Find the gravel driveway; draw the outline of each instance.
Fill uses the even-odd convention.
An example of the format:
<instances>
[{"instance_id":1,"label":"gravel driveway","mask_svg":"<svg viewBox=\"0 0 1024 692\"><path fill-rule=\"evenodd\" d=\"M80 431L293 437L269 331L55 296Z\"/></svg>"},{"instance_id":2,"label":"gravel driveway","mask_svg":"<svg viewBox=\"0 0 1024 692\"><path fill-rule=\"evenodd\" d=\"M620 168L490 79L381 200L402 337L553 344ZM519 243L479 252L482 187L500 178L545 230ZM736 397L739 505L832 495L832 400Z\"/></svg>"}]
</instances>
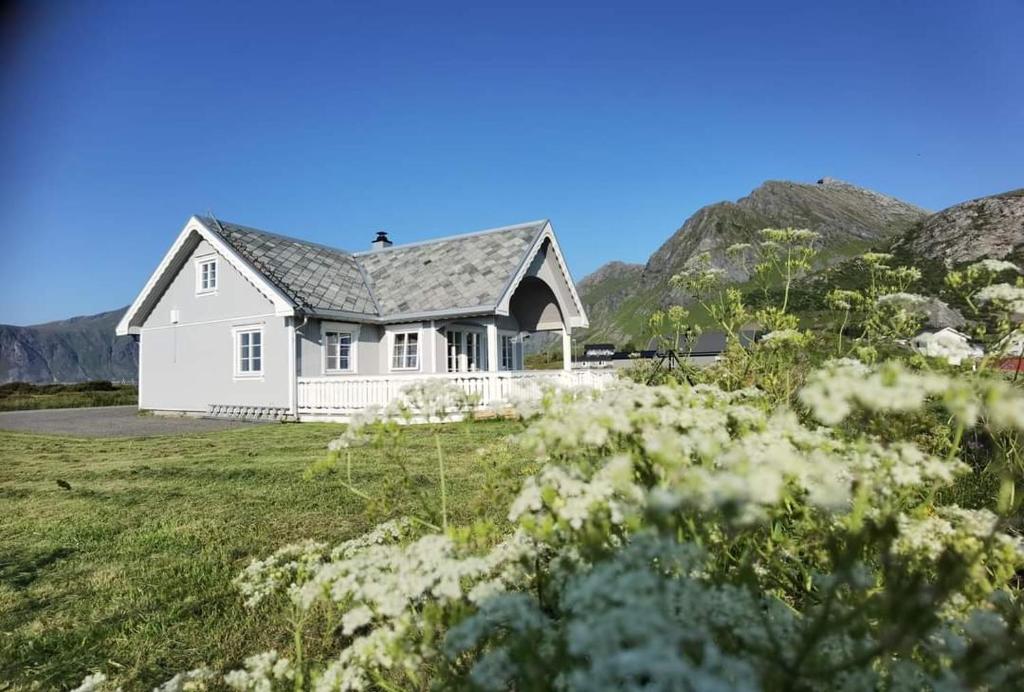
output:
<instances>
[{"instance_id":1,"label":"gravel driveway","mask_svg":"<svg viewBox=\"0 0 1024 692\"><path fill-rule=\"evenodd\" d=\"M254 424L236 421L146 415L139 416L135 405L121 406L0 412L0 431L14 431L49 434L61 434L84 437L133 437L197 433L234 428Z\"/></svg>"}]
</instances>

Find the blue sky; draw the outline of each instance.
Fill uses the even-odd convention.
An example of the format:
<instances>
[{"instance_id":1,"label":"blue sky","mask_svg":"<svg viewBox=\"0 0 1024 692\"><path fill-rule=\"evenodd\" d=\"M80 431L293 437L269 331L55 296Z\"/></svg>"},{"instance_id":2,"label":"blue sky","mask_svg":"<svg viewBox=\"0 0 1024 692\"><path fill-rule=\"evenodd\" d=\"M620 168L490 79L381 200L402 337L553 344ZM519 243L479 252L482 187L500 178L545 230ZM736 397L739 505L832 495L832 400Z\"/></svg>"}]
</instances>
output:
<instances>
[{"instance_id":1,"label":"blue sky","mask_svg":"<svg viewBox=\"0 0 1024 692\"><path fill-rule=\"evenodd\" d=\"M25 324L111 309L130 303L190 214L211 210L220 217L349 249L363 249L379 228L403 242L546 217L552 219L577 279L611 259L643 262L697 207L742 196L763 180L839 177L936 210L962 200L1024 186L1024 8L1022 0L974 2L716 2L536 4L324 3L97 2L86 0L6 6L0 47L0 323Z\"/></svg>"}]
</instances>

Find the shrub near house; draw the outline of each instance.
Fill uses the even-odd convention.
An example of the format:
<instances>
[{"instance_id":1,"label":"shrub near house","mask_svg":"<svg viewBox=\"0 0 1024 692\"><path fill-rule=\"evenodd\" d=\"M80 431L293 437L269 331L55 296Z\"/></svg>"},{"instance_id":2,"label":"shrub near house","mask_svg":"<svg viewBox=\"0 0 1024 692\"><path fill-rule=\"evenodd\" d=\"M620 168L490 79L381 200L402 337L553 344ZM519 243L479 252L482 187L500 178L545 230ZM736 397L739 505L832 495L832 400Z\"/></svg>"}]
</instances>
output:
<instances>
[{"instance_id":1,"label":"shrub near house","mask_svg":"<svg viewBox=\"0 0 1024 692\"><path fill-rule=\"evenodd\" d=\"M19 382L6 383L0 386L0 411L35 409L68 408L103 406L130 405L137 403L137 389L134 385L122 384L115 385L108 381L93 381L73 384L50 384L42 385Z\"/></svg>"}]
</instances>

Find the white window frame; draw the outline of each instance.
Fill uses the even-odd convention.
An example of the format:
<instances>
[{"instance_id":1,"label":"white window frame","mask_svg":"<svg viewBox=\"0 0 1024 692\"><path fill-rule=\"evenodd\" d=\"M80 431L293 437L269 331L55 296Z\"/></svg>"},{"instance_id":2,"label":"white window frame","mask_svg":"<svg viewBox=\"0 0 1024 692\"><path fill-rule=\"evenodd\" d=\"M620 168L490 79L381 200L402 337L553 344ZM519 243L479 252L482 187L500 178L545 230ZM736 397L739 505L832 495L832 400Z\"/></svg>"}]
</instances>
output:
<instances>
[{"instance_id":1,"label":"white window frame","mask_svg":"<svg viewBox=\"0 0 1024 692\"><path fill-rule=\"evenodd\" d=\"M459 365L464 353L465 346L464 333L460 330L454 327L449 327L444 331L445 353L445 364L446 372L453 373L460 371ZM452 340L448 339L450 335L456 338Z\"/></svg>"},{"instance_id":2,"label":"white window frame","mask_svg":"<svg viewBox=\"0 0 1024 692\"><path fill-rule=\"evenodd\" d=\"M358 372L357 360L360 328L359 324L321 321L321 347L322 355L321 360L323 374L349 374ZM350 334L349 365L348 369L328 368L328 362L327 335L331 333Z\"/></svg>"},{"instance_id":3,"label":"white window frame","mask_svg":"<svg viewBox=\"0 0 1024 692\"><path fill-rule=\"evenodd\" d=\"M498 338L498 346L499 370L512 371L516 370L516 342L517 338L515 334L505 333L499 333ZM506 365L506 357L505 344L508 344L508 361Z\"/></svg>"},{"instance_id":4,"label":"white window frame","mask_svg":"<svg viewBox=\"0 0 1024 692\"><path fill-rule=\"evenodd\" d=\"M266 357L266 343L263 324L255 325L241 325L232 328L232 336L233 346L232 350L233 362L233 370L235 379L250 380L260 380L264 378ZM241 367L242 355L242 335L258 333L260 337L260 370L243 371Z\"/></svg>"},{"instance_id":5,"label":"white window frame","mask_svg":"<svg viewBox=\"0 0 1024 692\"><path fill-rule=\"evenodd\" d=\"M421 327L414 328L400 328L388 329L387 348L386 357L389 372L417 372L421 370L423 361L423 357L424 341ZM417 354L415 367L394 367L394 350L396 338L400 335L407 335L414 334L417 336Z\"/></svg>"},{"instance_id":6,"label":"white window frame","mask_svg":"<svg viewBox=\"0 0 1024 692\"><path fill-rule=\"evenodd\" d=\"M214 254L197 257L194 262L195 272L195 291L197 296L216 295L219 285L220 275L219 258ZM202 284L203 282L203 268L209 264L213 264L213 285L204 288Z\"/></svg>"},{"instance_id":7,"label":"white window frame","mask_svg":"<svg viewBox=\"0 0 1024 692\"><path fill-rule=\"evenodd\" d=\"M488 354L486 340L486 328L474 324L452 323L447 326L444 331L445 351L445 372L451 373L474 372L484 372L488 370L487 360ZM458 335L456 366L454 370L449 367L450 345L447 338L450 332ZM477 348L474 361L471 367L470 339L469 334L474 334L477 342ZM467 367L462 368L463 361Z\"/></svg>"}]
</instances>

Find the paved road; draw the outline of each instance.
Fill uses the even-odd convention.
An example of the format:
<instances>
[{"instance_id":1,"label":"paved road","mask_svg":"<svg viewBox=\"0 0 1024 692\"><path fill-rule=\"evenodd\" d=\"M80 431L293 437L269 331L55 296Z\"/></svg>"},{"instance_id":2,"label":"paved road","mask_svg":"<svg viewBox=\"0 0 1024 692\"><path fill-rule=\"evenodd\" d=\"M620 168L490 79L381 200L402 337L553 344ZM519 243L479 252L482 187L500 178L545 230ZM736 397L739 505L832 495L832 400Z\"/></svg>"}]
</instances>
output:
<instances>
[{"instance_id":1,"label":"paved road","mask_svg":"<svg viewBox=\"0 0 1024 692\"><path fill-rule=\"evenodd\" d=\"M0 430L5 430L49 434L61 434L86 437L131 437L196 433L233 428L253 424L235 421L158 416L139 416L135 406L103 407L0 412Z\"/></svg>"}]
</instances>

